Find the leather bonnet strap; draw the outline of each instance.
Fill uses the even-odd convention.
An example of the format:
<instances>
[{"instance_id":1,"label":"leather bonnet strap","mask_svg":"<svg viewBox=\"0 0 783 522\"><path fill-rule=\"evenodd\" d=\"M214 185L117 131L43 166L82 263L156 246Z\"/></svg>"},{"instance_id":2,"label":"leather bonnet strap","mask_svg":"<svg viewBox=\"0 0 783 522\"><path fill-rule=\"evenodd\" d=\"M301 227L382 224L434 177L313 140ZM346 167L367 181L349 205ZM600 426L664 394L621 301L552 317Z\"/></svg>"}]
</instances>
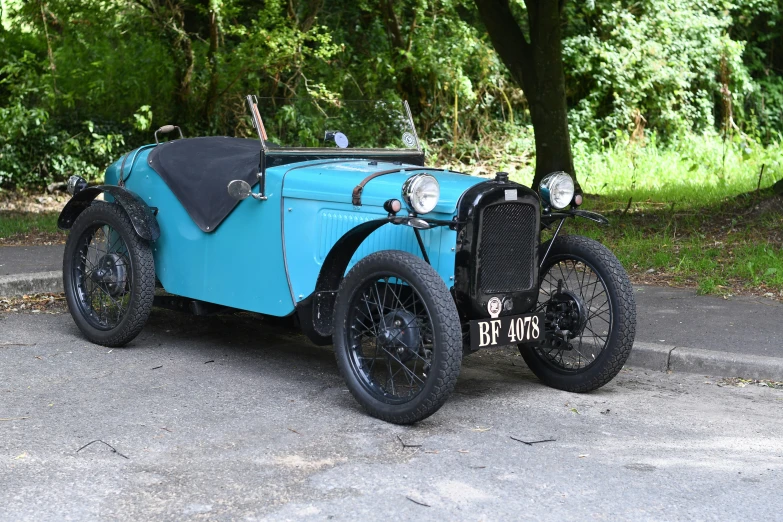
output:
<instances>
[{"instance_id":1,"label":"leather bonnet strap","mask_svg":"<svg viewBox=\"0 0 783 522\"><path fill-rule=\"evenodd\" d=\"M408 167L406 168L401 168L379 171L369 175L360 182L352 191L352 202L354 206L362 206L361 196L365 186L370 180L388 174L405 172L406 171L443 171L444 169L420 167Z\"/></svg>"}]
</instances>

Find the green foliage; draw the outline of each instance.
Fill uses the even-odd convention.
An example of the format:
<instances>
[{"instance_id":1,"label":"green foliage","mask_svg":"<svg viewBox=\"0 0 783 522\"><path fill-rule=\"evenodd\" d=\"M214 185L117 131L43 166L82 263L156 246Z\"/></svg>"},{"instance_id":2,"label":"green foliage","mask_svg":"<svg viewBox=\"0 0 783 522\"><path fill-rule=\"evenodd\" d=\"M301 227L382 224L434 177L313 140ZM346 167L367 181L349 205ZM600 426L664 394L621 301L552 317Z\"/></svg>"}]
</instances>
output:
<instances>
[{"instance_id":1,"label":"green foliage","mask_svg":"<svg viewBox=\"0 0 783 522\"><path fill-rule=\"evenodd\" d=\"M684 0L598 1L591 4L572 2L568 37L564 41L564 57L567 64L569 93L573 108L571 112L572 135L580 139L596 140L613 137L616 129L632 131L638 126L653 128L659 136L667 139L691 131L702 131L720 124L721 114L716 114L716 101L720 100L724 80L733 100L741 100L754 89L742 63L743 43L728 36L733 21L721 2Z\"/></svg>"},{"instance_id":2,"label":"green foliage","mask_svg":"<svg viewBox=\"0 0 783 522\"><path fill-rule=\"evenodd\" d=\"M21 186L31 186L40 185L78 173L90 179L99 177L104 166L114 159L124 144L124 137L107 129L99 129L91 120L78 124L57 124L51 117L50 112L43 108L50 94L41 84L46 80L32 53L25 51L19 60L5 64L0 70L0 86L8 92L6 104L0 107L0 185Z\"/></svg>"},{"instance_id":3,"label":"green foliage","mask_svg":"<svg viewBox=\"0 0 783 522\"><path fill-rule=\"evenodd\" d=\"M249 136L253 133L242 96L378 99L410 102L419 133L431 155L458 168L488 172L509 167L524 176L534 158L533 135L525 96L500 63L471 0L363 0L359 1L271 0L259 3L242 0L5 0L0 38L0 187L39 186L78 173L94 178L124 150L151 141L154 128L174 122L189 136L215 134ZM783 41L781 8L775 0L597 0L567 3L564 15L564 54L571 129L579 173L590 191L605 190L666 156L673 166L667 170L652 169L661 180L647 188L634 176L636 190L667 190L675 176L721 190L733 185L737 169L751 171L773 158L758 159L762 145L776 144L783 129L783 53L774 53ZM309 141L320 139L304 120L295 121L282 115L272 125L287 125ZM596 168L617 171L612 184L598 186ZM516 0L513 4L524 27L524 3ZM612 163L622 158L636 164L635 171ZM624 150L632 133L635 153ZM727 136L725 142L711 138L717 133Z\"/></svg>"},{"instance_id":4,"label":"green foliage","mask_svg":"<svg viewBox=\"0 0 783 522\"><path fill-rule=\"evenodd\" d=\"M639 201L653 200L678 205L706 206L729 196L757 190L762 165L764 169L760 186L764 189L783 177L783 149L777 143L766 146L737 138L725 141L713 131L699 135L688 134L669 144L661 144L654 137L645 145L619 140L598 150L581 143L574 147L576 168L581 174L581 183L586 192Z\"/></svg>"}]
</instances>

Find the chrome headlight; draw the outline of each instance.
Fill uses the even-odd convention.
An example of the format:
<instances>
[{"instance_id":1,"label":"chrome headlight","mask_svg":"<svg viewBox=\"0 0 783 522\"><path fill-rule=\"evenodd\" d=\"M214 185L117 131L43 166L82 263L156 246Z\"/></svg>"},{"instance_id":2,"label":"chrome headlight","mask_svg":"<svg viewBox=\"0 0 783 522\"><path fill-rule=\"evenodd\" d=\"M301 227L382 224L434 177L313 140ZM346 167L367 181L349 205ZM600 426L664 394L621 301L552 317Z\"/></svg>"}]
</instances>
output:
<instances>
[{"instance_id":1,"label":"chrome headlight","mask_svg":"<svg viewBox=\"0 0 783 522\"><path fill-rule=\"evenodd\" d=\"M568 206L571 202L574 196L574 183L570 175L561 171L551 173L544 177L541 182L539 187L539 191L544 202L556 210L561 210Z\"/></svg>"},{"instance_id":2,"label":"chrome headlight","mask_svg":"<svg viewBox=\"0 0 783 522\"><path fill-rule=\"evenodd\" d=\"M418 174L411 177L403 184L402 191L402 196L409 208L418 214L425 214L431 212L438 203L440 194L439 184L436 178L430 175L424 174Z\"/></svg>"},{"instance_id":3,"label":"chrome headlight","mask_svg":"<svg viewBox=\"0 0 783 522\"><path fill-rule=\"evenodd\" d=\"M74 196L86 188L88 184L86 180L81 177L77 175L72 175L69 179L67 183L67 192L72 196Z\"/></svg>"}]
</instances>

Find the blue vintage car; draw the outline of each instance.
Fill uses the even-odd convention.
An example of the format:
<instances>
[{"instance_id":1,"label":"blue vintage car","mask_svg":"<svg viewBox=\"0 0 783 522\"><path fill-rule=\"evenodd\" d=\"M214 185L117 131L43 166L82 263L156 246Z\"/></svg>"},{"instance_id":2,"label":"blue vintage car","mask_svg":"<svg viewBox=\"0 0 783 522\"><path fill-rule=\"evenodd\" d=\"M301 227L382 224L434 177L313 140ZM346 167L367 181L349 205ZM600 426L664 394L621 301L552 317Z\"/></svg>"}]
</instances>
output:
<instances>
[{"instance_id":1,"label":"blue vintage car","mask_svg":"<svg viewBox=\"0 0 783 522\"><path fill-rule=\"evenodd\" d=\"M226 307L277 317L292 317L313 343L334 345L338 366L352 394L371 415L395 423L413 423L438 411L455 387L463 356L480 349L516 344L529 367L547 385L575 392L592 391L613 379L628 358L635 335L635 307L631 284L622 266L609 250L592 239L560 233L565 219L577 216L605 223L604 217L578 209L581 199L569 174L555 171L544 179L538 192L510 180L501 171L492 180L426 166L408 105L314 100L262 100L249 96L247 102L258 140L218 137L183 138L177 126L165 126L155 132L155 143L131 151L107 169L103 186L90 186L76 175L68 182L72 198L60 214L59 227L70 230L64 254L64 286L72 318L89 341L107 346L124 346L140 332L155 305L208 315ZM542 229L552 229L554 238L541 243ZM159 144L159 135L176 131L175 138Z\"/></svg>"}]
</instances>

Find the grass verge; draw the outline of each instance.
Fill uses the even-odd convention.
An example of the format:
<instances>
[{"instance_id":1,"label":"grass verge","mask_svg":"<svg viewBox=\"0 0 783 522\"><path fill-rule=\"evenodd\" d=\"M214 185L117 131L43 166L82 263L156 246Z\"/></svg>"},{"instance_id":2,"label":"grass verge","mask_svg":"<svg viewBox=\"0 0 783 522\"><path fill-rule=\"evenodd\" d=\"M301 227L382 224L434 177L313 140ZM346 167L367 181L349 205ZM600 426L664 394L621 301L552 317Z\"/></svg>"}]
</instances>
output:
<instances>
[{"instance_id":1,"label":"grass verge","mask_svg":"<svg viewBox=\"0 0 783 522\"><path fill-rule=\"evenodd\" d=\"M64 243L66 238L66 233L57 229L58 212L32 212L0 211L0 246L27 245L55 244Z\"/></svg>"},{"instance_id":2,"label":"grass verge","mask_svg":"<svg viewBox=\"0 0 783 522\"><path fill-rule=\"evenodd\" d=\"M783 298L783 198L766 189L760 192L725 198L705 207L666 205L651 200L631 203L615 197L587 197L584 208L605 214L611 225L603 228L587 220L576 220L563 229L570 233L583 234L603 242L615 253L635 282L696 288L702 294L749 294Z\"/></svg>"}]
</instances>

